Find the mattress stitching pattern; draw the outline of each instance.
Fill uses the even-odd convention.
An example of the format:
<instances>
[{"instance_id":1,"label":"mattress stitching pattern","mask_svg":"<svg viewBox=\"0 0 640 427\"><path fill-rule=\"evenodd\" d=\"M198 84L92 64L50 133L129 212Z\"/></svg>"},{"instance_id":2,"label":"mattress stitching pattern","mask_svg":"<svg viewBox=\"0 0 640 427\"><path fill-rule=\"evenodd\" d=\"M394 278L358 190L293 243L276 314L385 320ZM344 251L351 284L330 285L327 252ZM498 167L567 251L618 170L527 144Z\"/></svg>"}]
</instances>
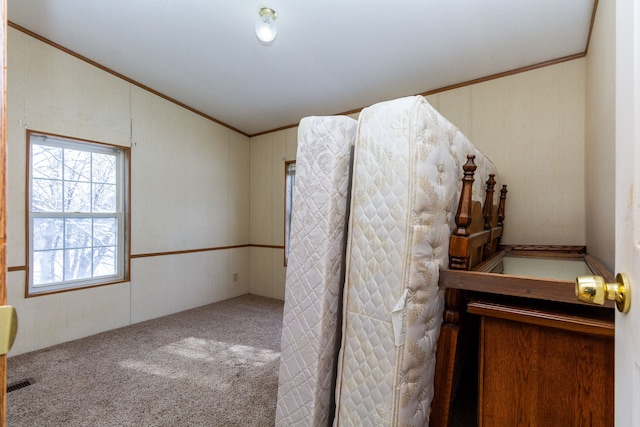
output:
<instances>
[{"instance_id":1,"label":"mattress stitching pattern","mask_svg":"<svg viewBox=\"0 0 640 427\"><path fill-rule=\"evenodd\" d=\"M343 282L341 273L344 248L344 233L349 177L350 154L357 122L347 116L330 117L307 117L300 122L296 170L296 179L291 224L290 250L286 280L278 396L276 412L276 426L326 426L331 422L333 385L337 352L338 313Z\"/></svg>"},{"instance_id":2,"label":"mattress stitching pattern","mask_svg":"<svg viewBox=\"0 0 640 427\"><path fill-rule=\"evenodd\" d=\"M411 97L375 105L363 110L360 116L355 152L352 207L347 263L347 279L345 287L344 328L336 394L338 413L334 425L381 425L418 426L428 424L430 403L433 397L433 381L436 347L443 310L443 295L437 286L440 268L444 268L448 249L448 239L459 192L460 171L467 154L475 154L481 171L491 170L491 163L474 148L462 134L421 97ZM406 324L401 346L394 348L395 339L390 314L405 288L408 289L404 315ZM482 193L482 185L474 185L474 197Z\"/></svg>"}]
</instances>

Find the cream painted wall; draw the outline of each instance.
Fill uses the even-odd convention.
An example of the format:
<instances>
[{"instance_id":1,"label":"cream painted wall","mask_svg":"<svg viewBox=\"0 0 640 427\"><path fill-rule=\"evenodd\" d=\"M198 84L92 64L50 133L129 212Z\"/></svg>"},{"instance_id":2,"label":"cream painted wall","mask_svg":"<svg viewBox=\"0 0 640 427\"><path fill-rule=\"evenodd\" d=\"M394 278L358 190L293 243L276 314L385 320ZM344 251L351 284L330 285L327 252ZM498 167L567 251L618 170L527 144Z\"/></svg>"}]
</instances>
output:
<instances>
[{"instance_id":1,"label":"cream painted wall","mask_svg":"<svg viewBox=\"0 0 640 427\"><path fill-rule=\"evenodd\" d=\"M249 139L196 115L10 28L8 44L9 78L8 163L8 266L25 266L24 206L25 184L25 128L126 145L132 144L132 254L140 254L249 244L253 247L132 259L130 283L27 299L23 298L25 273L19 270L8 274L9 303L17 307L22 322L12 355L249 292L273 298L283 298L286 269L283 265L284 225L284 161L296 159L297 127ZM504 243L585 244L585 92L586 68L594 68L583 59L577 60L429 96L428 100L497 164L502 180L510 186ZM238 273L238 282L232 282L234 273Z\"/></svg>"},{"instance_id":2,"label":"cream painted wall","mask_svg":"<svg viewBox=\"0 0 640 427\"><path fill-rule=\"evenodd\" d=\"M470 86L471 95L470 130L468 135L472 142L497 165L502 184L507 184L509 189L506 212L504 244L585 245L584 129L585 81L585 59L571 61Z\"/></svg>"},{"instance_id":3,"label":"cream painted wall","mask_svg":"<svg viewBox=\"0 0 640 427\"><path fill-rule=\"evenodd\" d=\"M599 2L586 61L586 127L585 137L586 157L585 162L586 178L587 244L589 252L600 259L610 270L614 272L615 248L615 105L615 1Z\"/></svg>"},{"instance_id":4,"label":"cream painted wall","mask_svg":"<svg viewBox=\"0 0 640 427\"><path fill-rule=\"evenodd\" d=\"M548 244L585 245L585 197L584 154L585 59L579 59L429 96L428 101L468 136L471 141L497 165L502 183L508 184L509 190L506 212L504 244ZM291 160L295 153L296 128L251 138L251 244L282 245L282 237L284 178L284 157ZM282 299L284 295L284 272L281 266L282 249L251 248L251 292Z\"/></svg>"},{"instance_id":5,"label":"cream painted wall","mask_svg":"<svg viewBox=\"0 0 640 427\"><path fill-rule=\"evenodd\" d=\"M281 131L269 133L251 138L250 153L250 239L252 246L250 252L250 293L273 298L283 299L286 269L284 265L284 203L285 161L295 159L297 144L297 127Z\"/></svg>"},{"instance_id":6,"label":"cream painted wall","mask_svg":"<svg viewBox=\"0 0 640 427\"><path fill-rule=\"evenodd\" d=\"M223 127L9 27L8 38L8 183L7 205L8 267L25 267L25 216L26 128L46 132L127 146L131 146L131 249L133 255L245 245L249 244L249 138ZM243 294L249 291L249 247L227 249L131 259L131 282L24 299L25 271L8 272L8 303L17 308L20 325L16 342L10 356Z\"/></svg>"}]
</instances>

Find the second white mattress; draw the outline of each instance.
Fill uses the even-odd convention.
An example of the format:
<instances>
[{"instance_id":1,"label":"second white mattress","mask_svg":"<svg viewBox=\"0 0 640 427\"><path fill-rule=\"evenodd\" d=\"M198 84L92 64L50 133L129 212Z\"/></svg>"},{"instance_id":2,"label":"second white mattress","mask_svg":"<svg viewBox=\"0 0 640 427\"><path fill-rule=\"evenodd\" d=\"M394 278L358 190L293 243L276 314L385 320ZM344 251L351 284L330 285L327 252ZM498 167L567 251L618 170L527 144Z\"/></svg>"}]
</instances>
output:
<instances>
[{"instance_id":1,"label":"second white mattress","mask_svg":"<svg viewBox=\"0 0 640 427\"><path fill-rule=\"evenodd\" d=\"M446 263L451 225L457 202L460 175L467 154L479 154L483 166L488 163L459 132L421 97L409 97L370 106L361 112L355 146L344 302L343 336L338 365L338 383L336 389L337 412L334 426L423 426L428 424L433 388L435 353L443 312L443 294L438 288L439 271Z\"/></svg>"}]
</instances>

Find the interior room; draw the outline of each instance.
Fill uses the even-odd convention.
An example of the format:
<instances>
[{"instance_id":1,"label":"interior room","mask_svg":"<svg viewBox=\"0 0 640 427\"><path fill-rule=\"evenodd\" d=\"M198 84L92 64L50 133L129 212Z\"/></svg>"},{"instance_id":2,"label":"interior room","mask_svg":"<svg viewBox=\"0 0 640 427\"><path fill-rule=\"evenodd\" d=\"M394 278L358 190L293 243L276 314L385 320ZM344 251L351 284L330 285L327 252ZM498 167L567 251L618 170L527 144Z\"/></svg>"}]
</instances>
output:
<instances>
[{"instance_id":1,"label":"interior room","mask_svg":"<svg viewBox=\"0 0 640 427\"><path fill-rule=\"evenodd\" d=\"M276 12L277 38L266 43L257 40L253 25L263 4L201 4L188 8L177 2L153 2L154 13L138 15L142 7L124 1L99 5L83 1L7 0L7 74L6 301L18 312L19 328L9 358L246 295L284 302L287 271L285 260L286 165L296 160L299 121L308 116L346 115L356 120L364 107L409 95L424 95L428 103L456 127L498 167L500 179L509 189L502 245L582 246L612 272L616 269L614 204L616 120L616 1L538 2L465 2L457 6L431 2L409 6L409 12L388 12L381 22L376 11L365 10L360 18L353 9L369 9L362 4L302 2L298 7L279 0L267 5ZM121 277L105 285L90 284L74 289L38 288L30 274L39 271L31 253L29 169L34 145L30 138L90 141L123 149L128 187L124 189L126 233ZM417 27L420 19L398 24L413 15L424 16L428 9L444 8L448 26L463 32L457 39L441 34L442 48L427 49L437 35L425 30L406 29L409 39L397 27ZM342 32L348 18L358 30L375 22L375 29L365 33L373 44L397 46L378 58L360 44L358 32ZM503 32L476 22L495 14ZM390 67L381 63L423 56L422 61ZM363 63L371 69L339 70L344 62ZM199 30L204 12L212 14L209 32ZM303 18L320 20L318 25L293 20ZM310 56L295 57L303 49L316 51ZM300 36L316 30L317 40ZM251 52L235 54L246 43ZM192 40L176 49L176 40ZM179 61L204 61L184 66ZM284 79L269 80L280 71ZM445 55L434 62L428 55ZM233 27L231 36L219 33ZM307 6L311 13L297 12Z\"/></svg>"}]
</instances>

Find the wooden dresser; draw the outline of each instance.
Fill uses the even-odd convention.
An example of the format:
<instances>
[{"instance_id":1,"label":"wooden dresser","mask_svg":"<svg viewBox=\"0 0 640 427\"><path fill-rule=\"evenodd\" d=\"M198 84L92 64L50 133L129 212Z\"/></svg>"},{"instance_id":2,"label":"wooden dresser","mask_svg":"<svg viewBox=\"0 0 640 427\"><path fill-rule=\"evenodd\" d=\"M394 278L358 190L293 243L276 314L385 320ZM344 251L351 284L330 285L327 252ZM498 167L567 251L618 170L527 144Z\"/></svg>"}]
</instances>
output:
<instances>
[{"instance_id":1,"label":"wooden dresser","mask_svg":"<svg viewBox=\"0 0 640 427\"><path fill-rule=\"evenodd\" d=\"M494 204L496 183L494 175L478 178L486 181L484 205L472 200L475 167L474 156L469 156L463 168L462 187L455 217L455 225L449 243L449 269L440 270L439 286L445 290L445 307L436 356L435 391L431 408L430 427L485 426L613 426L614 328L614 304L608 301L603 308L587 305L577 300L575 287L577 276L602 276L607 283L616 282L611 272L581 246L502 246L507 188L502 185L498 205ZM585 278L581 298L593 299L604 284Z\"/></svg>"},{"instance_id":2,"label":"wooden dresser","mask_svg":"<svg viewBox=\"0 0 640 427\"><path fill-rule=\"evenodd\" d=\"M477 378L471 378L463 366L457 366L460 388L477 383L477 426L613 426L614 313L612 303L602 307L587 306L576 300L574 287L576 275L597 274L612 282L611 273L581 247L509 247L472 271L444 271L441 275L441 286L463 290L466 307L461 314L471 326L461 338L474 344L461 354L460 365L477 362Z\"/></svg>"}]
</instances>

